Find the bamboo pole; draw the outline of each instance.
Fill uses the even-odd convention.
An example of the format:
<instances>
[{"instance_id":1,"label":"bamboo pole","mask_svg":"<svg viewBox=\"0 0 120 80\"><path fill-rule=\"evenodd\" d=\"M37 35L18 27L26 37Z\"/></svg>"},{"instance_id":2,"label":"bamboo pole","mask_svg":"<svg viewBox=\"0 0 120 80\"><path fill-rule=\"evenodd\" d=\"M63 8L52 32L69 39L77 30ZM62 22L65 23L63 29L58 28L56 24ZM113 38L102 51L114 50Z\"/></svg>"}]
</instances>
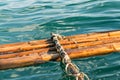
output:
<instances>
[{"instance_id":1,"label":"bamboo pole","mask_svg":"<svg viewBox=\"0 0 120 80\"><path fill-rule=\"evenodd\" d=\"M6 69L20 67L31 65L32 65L45 62L46 61L50 61L48 60L52 59L52 55L54 57L56 56L53 54L49 54L48 56L48 53L45 53L40 56L38 53L34 53L28 56L25 56L12 58L4 59L0 59L0 69ZM58 57L58 53L57 56L55 57Z\"/></svg>"},{"instance_id":2,"label":"bamboo pole","mask_svg":"<svg viewBox=\"0 0 120 80\"><path fill-rule=\"evenodd\" d=\"M19 67L31 65L41 63L52 60L59 60L59 56L55 50L54 45L50 39L48 40L41 40L25 42L10 44L0 45L0 54L2 54L4 55L0 55L0 69L5 69ZM113 52L120 51L120 31L108 31L110 32L105 32L93 33L77 35L73 36L69 36L64 39L65 40L60 40L60 43L67 52L71 58L79 58L100 55L109 53ZM9 54L4 54L5 53L11 53Z\"/></svg>"},{"instance_id":3,"label":"bamboo pole","mask_svg":"<svg viewBox=\"0 0 120 80\"><path fill-rule=\"evenodd\" d=\"M50 51L52 52L42 53L35 53L28 55L20 57L17 57L5 59L0 59L0 69L5 69L19 67L27 66L40 63L53 60L59 60L59 54L58 54L54 51ZM78 49L80 48L75 49L67 50L66 51L70 57L71 58L81 58L93 56L107 54L113 52L115 52L120 51L120 42L115 42L117 43L112 43L101 45L86 47L82 48Z\"/></svg>"},{"instance_id":4,"label":"bamboo pole","mask_svg":"<svg viewBox=\"0 0 120 80\"><path fill-rule=\"evenodd\" d=\"M81 43L77 43L66 45L62 45L65 50L68 50L76 48L80 48L92 46L101 45L110 43L119 42L120 42L120 38L110 38L106 39L98 41L89 42ZM10 54L8 54L0 55L0 59L4 59L9 58L18 57L31 54L34 53L39 53L37 52L42 53L50 51L55 51L55 48L53 47L49 47L47 48L46 48L34 50L27 51Z\"/></svg>"},{"instance_id":5,"label":"bamboo pole","mask_svg":"<svg viewBox=\"0 0 120 80\"><path fill-rule=\"evenodd\" d=\"M46 48L54 45L52 44L54 43L49 43L51 44L42 44L38 45L40 44L36 45L28 45L30 44L16 46L14 47L10 47L0 48L0 54L5 54L18 52L22 52L30 50L39 49L40 48L41 49Z\"/></svg>"},{"instance_id":6,"label":"bamboo pole","mask_svg":"<svg viewBox=\"0 0 120 80\"><path fill-rule=\"evenodd\" d=\"M10 54L0 55L0 59L5 59L9 58L20 57L30 55L36 53L44 53L49 51L53 51L54 50L55 52L55 48L53 47L49 48L47 48L35 50L28 51L16 53Z\"/></svg>"},{"instance_id":7,"label":"bamboo pole","mask_svg":"<svg viewBox=\"0 0 120 80\"><path fill-rule=\"evenodd\" d=\"M48 40L40 40L25 42L16 43L12 44L8 44L0 45L0 54L5 54L10 53L21 52L30 50L39 49L46 48L52 46L53 46L53 44L51 40L50 39ZM105 32L93 33L85 34L70 36L66 37L65 39L60 41L60 44L64 45L67 44L71 44L75 43L75 41L79 43L84 42L102 40L110 38L116 38L114 37L119 38L120 36L120 31L108 31L110 32Z\"/></svg>"}]
</instances>

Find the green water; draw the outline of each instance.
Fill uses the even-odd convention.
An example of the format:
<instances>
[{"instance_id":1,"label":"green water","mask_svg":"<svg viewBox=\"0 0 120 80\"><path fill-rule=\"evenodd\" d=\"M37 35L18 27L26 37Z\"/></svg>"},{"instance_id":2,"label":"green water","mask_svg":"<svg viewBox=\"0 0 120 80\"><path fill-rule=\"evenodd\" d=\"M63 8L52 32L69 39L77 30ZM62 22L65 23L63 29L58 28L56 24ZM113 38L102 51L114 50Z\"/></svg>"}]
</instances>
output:
<instances>
[{"instance_id":1,"label":"green water","mask_svg":"<svg viewBox=\"0 0 120 80\"><path fill-rule=\"evenodd\" d=\"M100 31L113 30L120 29L120 0L67 0L69 1L61 0L0 0L0 44L4 44L16 42L21 42L25 41L36 40L45 38L49 38L51 32L59 33L65 35L71 35L85 33ZM102 56L93 57L73 60L74 63L77 64L81 71L82 71L89 75L89 76L91 80L120 80L120 53L116 52L118 53L113 53L108 55ZM36 66L32 66L21 68L5 70L1 70L0 73L0 80L71 80L63 74L62 70L61 70L59 62L52 62L52 61L47 63L38 65Z\"/></svg>"}]
</instances>

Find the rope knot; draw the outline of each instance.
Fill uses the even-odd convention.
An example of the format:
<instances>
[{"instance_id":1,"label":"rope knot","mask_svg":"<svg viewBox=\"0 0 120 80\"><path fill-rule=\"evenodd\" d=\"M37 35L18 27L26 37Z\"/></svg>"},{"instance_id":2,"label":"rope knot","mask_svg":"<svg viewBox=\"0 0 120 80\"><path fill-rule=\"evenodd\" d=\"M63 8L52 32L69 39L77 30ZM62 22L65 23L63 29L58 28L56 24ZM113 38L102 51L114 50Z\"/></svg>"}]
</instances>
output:
<instances>
[{"instance_id":1,"label":"rope knot","mask_svg":"<svg viewBox=\"0 0 120 80\"><path fill-rule=\"evenodd\" d=\"M59 40L61 40L65 38L65 36L62 36L58 34L51 33L52 37L55 37Z\"/></svg>"}]
</instances>

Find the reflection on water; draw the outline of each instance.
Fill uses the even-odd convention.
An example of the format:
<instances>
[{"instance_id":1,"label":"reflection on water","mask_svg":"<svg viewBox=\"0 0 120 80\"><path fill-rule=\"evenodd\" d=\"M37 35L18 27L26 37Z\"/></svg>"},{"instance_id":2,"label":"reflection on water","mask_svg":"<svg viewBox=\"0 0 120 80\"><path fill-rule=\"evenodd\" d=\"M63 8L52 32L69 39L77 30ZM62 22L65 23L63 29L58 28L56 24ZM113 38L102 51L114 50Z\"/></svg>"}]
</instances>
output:
<instances>
[{"instance_id":1,"label":"reflection on water","mask_svg":"<svg viewBox=\"0 0 120 80\"><path fill-rule=\"evenodd\" d=\"M113 30L120 29L119 24L120 26L120 1L118 0L93 0L95 1L89 0L69 0L71 1L57 0L52 1L50 0L6 0L2 1L2 0L0 2L0 44L5 44L9 43L27 41L41 39L50 37L49 33L54 32L59 33L65 35L71 35L85 33L100 31ZM83 59L78 59L73 61L79 66L79 68L90 76L91 80L120 80L120 54L118 53L114 53L109 55L96 57L92 57ZM0 80L23 80L21 79L30 80L71 80L68 78L64 76L66 75L63 75L62 71L58 62L47 62L49 63L41 64L36 66L32 66L21 68L5 70L1 70L0 73Z\"/></svg>"}]
</instances>

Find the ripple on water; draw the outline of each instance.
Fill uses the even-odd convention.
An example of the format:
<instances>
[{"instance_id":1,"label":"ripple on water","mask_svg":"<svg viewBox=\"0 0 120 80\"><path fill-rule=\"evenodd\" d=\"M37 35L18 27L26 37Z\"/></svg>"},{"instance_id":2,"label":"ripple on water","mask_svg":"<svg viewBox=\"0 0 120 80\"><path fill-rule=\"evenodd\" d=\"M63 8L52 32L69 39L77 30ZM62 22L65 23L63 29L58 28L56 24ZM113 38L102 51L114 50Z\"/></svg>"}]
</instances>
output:
<instances>
[{"instance_id":1,"label":"ripple on water","mask_svg":"<svg viewBox=\"0 0 120 80\"><path fill-rule=\"evenodd\" d=\"M3 0L5 1L0 1L0 44L4 44L16 42L20 42L34 40L46 38L50 37L50 33L53 32L59 33L65 35L71 35L84 33L100 31L113 30L120 29L119 24L120 26L120 8L119 10L120 5L120 1L118 0L93 0L95 1L89 0L72 0L68 1L60 0L56 0L52 1L48 0ZM92 57L81 59L77 59L73 61L73 62L77 64L81 71L83 71L88 74L91 79L92 80L120 80L120 59L120 55L117 51L117 53L113 53L109 55L103 56ZM30 66L22 68L11 69L7 70L2 70L0 71L1 77L0 75L0 80L23 80L21 79L30 80L71 80L63 74L59 64L58 62L50 62L43 64L34 66Z\"/></svg>"}]
</instances>

